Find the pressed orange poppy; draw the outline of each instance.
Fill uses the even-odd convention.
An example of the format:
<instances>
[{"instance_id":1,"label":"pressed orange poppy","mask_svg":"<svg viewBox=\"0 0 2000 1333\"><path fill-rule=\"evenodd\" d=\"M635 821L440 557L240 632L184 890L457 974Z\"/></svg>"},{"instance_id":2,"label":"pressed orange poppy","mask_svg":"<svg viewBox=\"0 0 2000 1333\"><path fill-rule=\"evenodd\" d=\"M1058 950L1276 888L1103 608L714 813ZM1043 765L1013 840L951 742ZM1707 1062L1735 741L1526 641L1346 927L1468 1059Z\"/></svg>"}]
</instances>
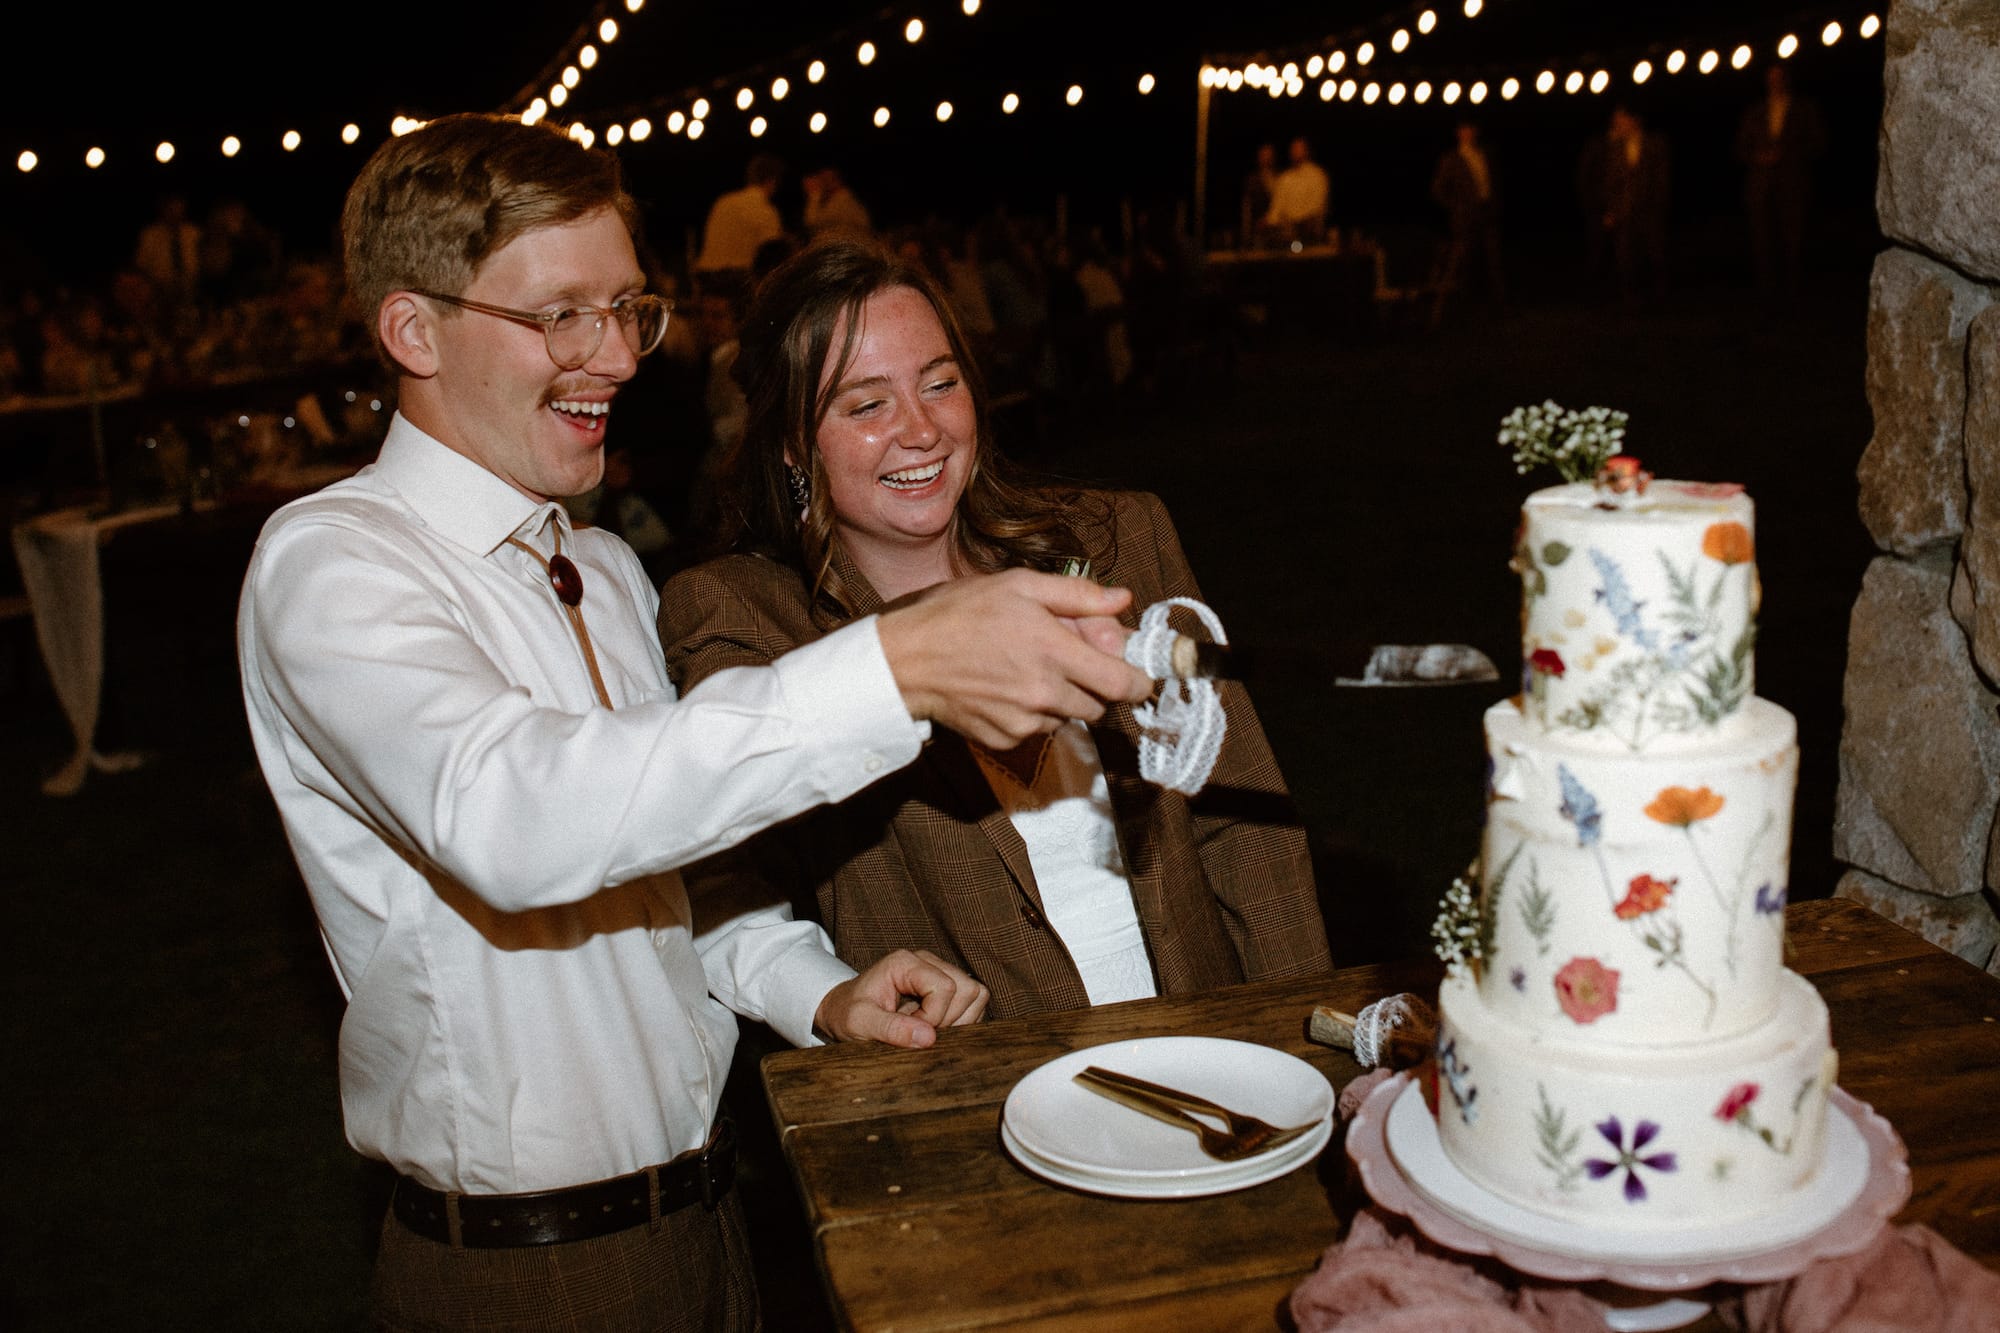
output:
<instances>
[{"instance_id":1,"label":"pressed orange poppy","mask_svg":"<svg viewBox=\"0 0 2000 1333\"><path fill-rule=\"evenodd\" d=\"M1750 532L1744 525L1734 522L1719 522L1710 525L1705 531L1702 544L1704 554L1727 565L1750 563L1754 558L1754 543Z\"/></svg>"},{"instance_id":2,"label":"pressed orange poppy","mask_svg":"<svg viewBox=\"0 0 2000 1333\"><path fill-rule=\"evenodd\" d=\"M1630 880L1628 895L1613 909L1618 919L1629 920L1657 910L1664 906L1677 884L1677 879L1662 880L1643 873Z\"/></svg>"},{"instance_id":3,"label":"pressed orange poppy","mask_svg":"<svg viewBox=\"0 0 2000 1333\"><path fill-rule=\"evenodd\" d=\"M1661 790L1653 801L1643 808L1648 817L1664 824L1686 827L1720 813L1726 800L1706 786L1697 788L1669 787Z\"/></svg>"}]
</instances>

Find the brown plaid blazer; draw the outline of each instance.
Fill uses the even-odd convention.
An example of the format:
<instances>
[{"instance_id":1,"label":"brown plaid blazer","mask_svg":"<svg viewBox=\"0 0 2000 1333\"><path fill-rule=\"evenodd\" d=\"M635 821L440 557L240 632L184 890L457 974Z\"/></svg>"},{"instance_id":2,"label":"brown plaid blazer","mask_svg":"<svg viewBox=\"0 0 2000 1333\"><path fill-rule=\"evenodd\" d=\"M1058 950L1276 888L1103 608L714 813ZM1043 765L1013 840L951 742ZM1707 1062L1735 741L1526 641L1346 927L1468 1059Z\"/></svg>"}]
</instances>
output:
<instances>
[{"instance_id":1,"label":"brown plaid blazer","mask_svg":"<svg viewBox=\"0 0 2000 1333\"><path fill-rule=\"evenodd\" d=\"M842 959L861 969L897 948L930 949L988 985L993 1019L1089 1004L1069 953L1049 926L1026 849L964 739L940 727L917 761L837 806L807 813L685 871L691 894L726 899L736 910L782 897L826 926ZM1243 981L1324 973L1332 966L1304 834L1254 709L1240 684L1225 683L1226 741L1208 786L1193 800L1142 780L1137 767L1137 730L1129 706L1115 704L1092 730L1106 772L1135 906L1162 994L1187 994ZM659 628L671 674L683 693L722 668L765 662L838 626L837 612L812 604L799 572L763 557L735 554L675 575L663 589ZM1134 591L1128 626L1146 606L1166 597L1200 595L1163 504L1148 493L1084 493L1071 512L1101 581ZM864 589L863 614L880 609L880 601L852 565L841 566L849 587ZM1109 544L1080 531L1094 522Z\"/></svg>"}]
</instances>

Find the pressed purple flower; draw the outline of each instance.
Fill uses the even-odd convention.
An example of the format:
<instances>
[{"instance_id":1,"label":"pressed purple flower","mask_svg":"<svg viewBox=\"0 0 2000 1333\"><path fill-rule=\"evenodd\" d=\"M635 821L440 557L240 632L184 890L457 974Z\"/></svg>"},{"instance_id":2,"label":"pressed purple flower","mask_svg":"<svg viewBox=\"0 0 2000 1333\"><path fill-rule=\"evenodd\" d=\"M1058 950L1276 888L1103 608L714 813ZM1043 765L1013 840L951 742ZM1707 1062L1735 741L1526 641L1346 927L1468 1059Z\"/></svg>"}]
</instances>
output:
<instances>
[{"instance_id":1,"label":"pressed purple flower","mask_svg":"<svg viewBox=\"0 0 2000 1333\"><path fill-rule=\"evenodd\" d=\"M1628 1203L1639 1203L1647 1197L1645 1185L1639 1174L1640 1167L1664 1173L1677 1171L1676 1153L1665 1152L1642 1156L1642 1152L1658 1135L1660 1128L1654 1121L1642 1120L1635 1125L1629 1147L1625 1141L1622 1123L1618 1117L1612 1116L1595 1125L1596 1131L1619 1153L1615 1162L1590 1157L1582 1165L1592 1180L1602 1180L1622 1169L1625 1173L1623 1195Z\"/></svg>"},{"instance_id":2,"label":"pressed purple flower","mask_svg":"<svg viewBox=\"0 0 2000 1333\"><path fill-rule=\"evenodd\" d=\"M1757 890L1754 901L1755 909L1759 914L1780 914L1785 908L1788 897L1788 886L1782 885L1774 886L1767 882Z\"/></svg>"},{"instance_id":3,"label":"pressed purple flower","mask_svg":"<svg viewBox=\"0 0 2000 1333\"><path fill-rule=\"evenodd\" d=\"M1510 972L1509 977L1510 983L1516 991L1525 993L1526 983L1526 976L1525 969L1516 965Z\"/></svg>"}]
</instances>

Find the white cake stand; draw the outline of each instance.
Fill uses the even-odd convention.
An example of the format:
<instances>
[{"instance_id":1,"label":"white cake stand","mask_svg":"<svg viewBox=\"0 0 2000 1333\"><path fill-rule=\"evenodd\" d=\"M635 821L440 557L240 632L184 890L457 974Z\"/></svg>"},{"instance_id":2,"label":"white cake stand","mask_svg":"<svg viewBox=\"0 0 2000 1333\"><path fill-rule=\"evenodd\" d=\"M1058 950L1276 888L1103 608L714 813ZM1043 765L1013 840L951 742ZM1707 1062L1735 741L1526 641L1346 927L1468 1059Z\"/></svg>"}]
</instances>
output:
<instances>
[{"instance_id":1,"label":"white cake stand","mask_svg":"<svg viewBox=\"0 0 2000 1333\"><path fill-rule=\"evenodd\" d=\"M1869 1106L1836 1087L1830 1095L1824 1185L1805 1190L1753 1230L1702 1225L1683 1232L1634 1236L1590 1230L1533 1213L1476 1185L1445 1156L1417 1085L1406 1073L1385 1081L1369 1095L1347 1129L1347 1149L1372 1199L1384 1209L1408 1218L1431 1242L1462 1254L1491 1257L1528 1276L1597 1286L1592 1293L1608 1303L1607 1326L1622 1333L1682 1327L1709 1311L1708 1302L1671 1295L1719 1283L1763 1283L1793 1277L1817 1260L1851 1255L1865 1249L1911 1194L1907 1154L1892 1126ZM1786 1238L1775 1244L1758 1239L1775 1235ZM1392 1150L1391 1117L1397 1118Z\"/></svg>"}]
</instances>

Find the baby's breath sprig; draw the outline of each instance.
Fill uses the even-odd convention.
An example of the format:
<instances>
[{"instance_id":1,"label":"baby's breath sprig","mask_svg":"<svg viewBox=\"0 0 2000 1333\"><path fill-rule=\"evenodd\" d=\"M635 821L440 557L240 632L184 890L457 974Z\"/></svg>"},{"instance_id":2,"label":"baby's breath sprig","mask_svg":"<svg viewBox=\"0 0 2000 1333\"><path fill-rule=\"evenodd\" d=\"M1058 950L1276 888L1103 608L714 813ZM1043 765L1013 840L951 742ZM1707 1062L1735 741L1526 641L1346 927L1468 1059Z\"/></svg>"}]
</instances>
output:
<instances>
[{"instance_id":1,"label":"baby's breath sprig","mask_svg":"<svg viewBox=\"0 0 2000 1333\"><path fill-rule=\"evenodd\" d=\"M1620 452L1629 414L1597 405L1579 410L1564 408L1550 399L1540 405L1517 407L1502 419L1497 442L1512 447L1517 473L1525 474L1534 466L1544 464L1555 467L1566 482L1593 481L1607 459Z\"/></svg>"},{"instance_id":2,"label":"baby's breath sprig","mask_svg":"<svg viewBox=\"0 0 2000 1333\"><path fill-rule=\"evenodd\" d=\"M1478 870L1474 867L1454 878L1441 900L1440 909L1431 929L1436 954L1447 966L1447 974L1455 976L1470 970L1476 972L1478 962L1483 955L1481 918L1477 888Z\"/></svg>"}]
</instances>

